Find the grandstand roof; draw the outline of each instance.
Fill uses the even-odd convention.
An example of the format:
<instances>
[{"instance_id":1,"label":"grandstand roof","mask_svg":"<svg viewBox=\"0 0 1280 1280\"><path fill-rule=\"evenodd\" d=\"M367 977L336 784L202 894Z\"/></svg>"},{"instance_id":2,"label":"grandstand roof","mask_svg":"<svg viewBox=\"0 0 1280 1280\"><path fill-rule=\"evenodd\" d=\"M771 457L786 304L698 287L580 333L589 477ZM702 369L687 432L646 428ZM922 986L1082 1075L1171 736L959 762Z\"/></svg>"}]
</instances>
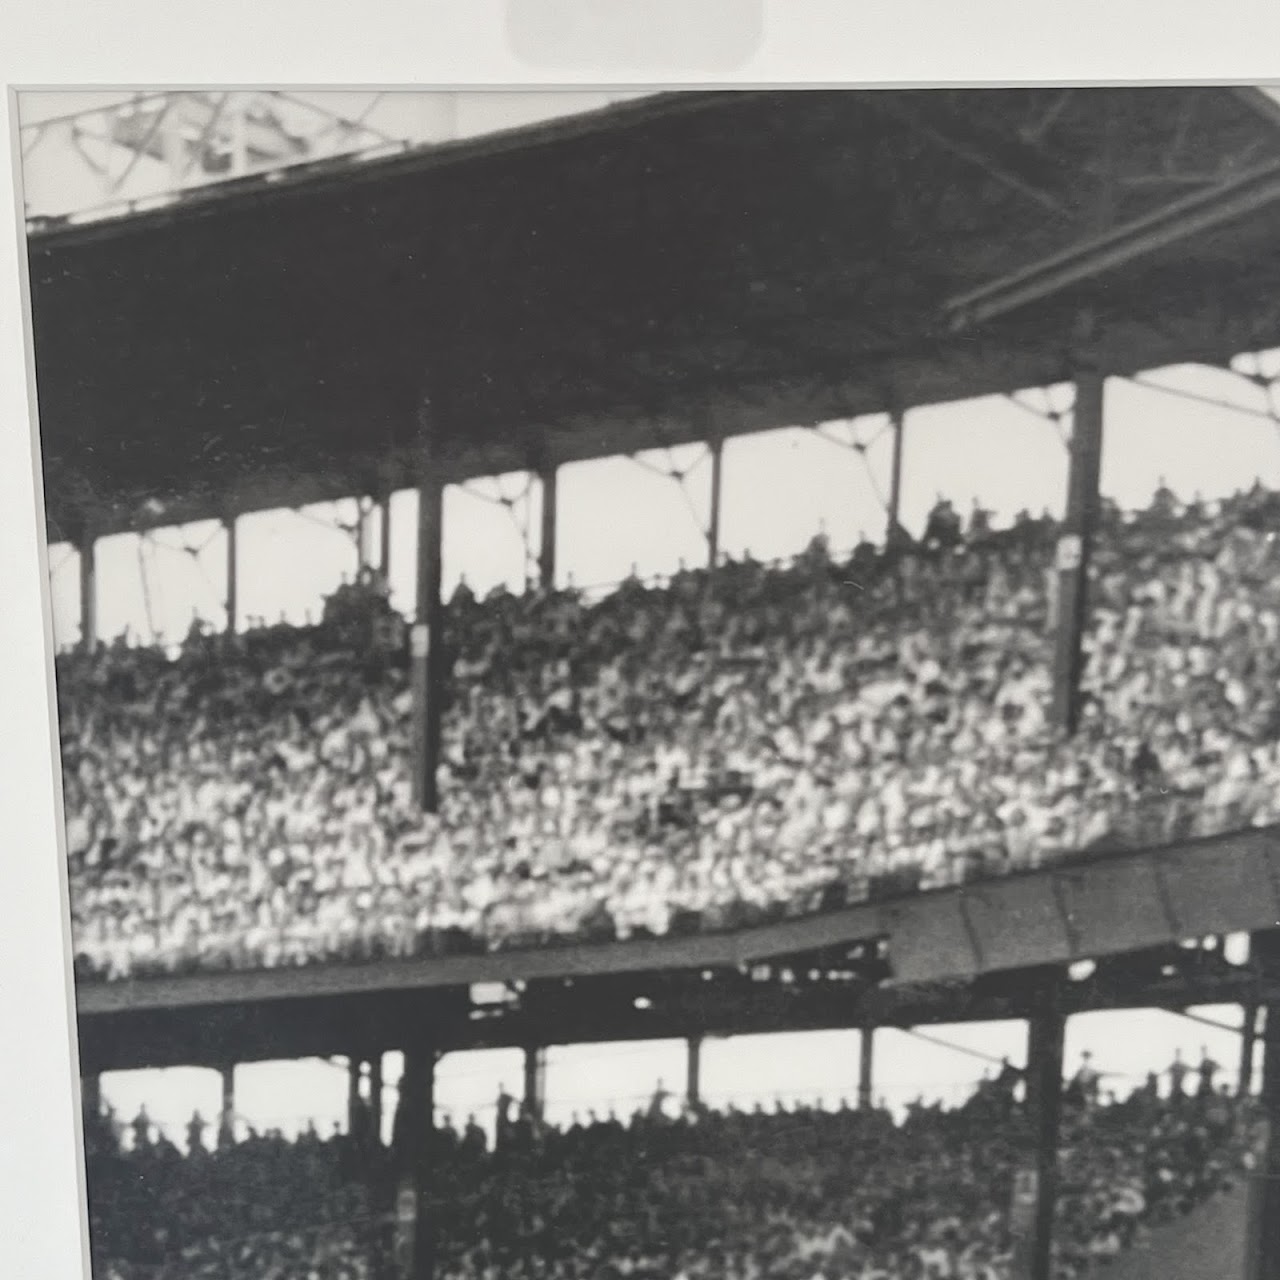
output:
<instances>
[{"instance_id":1,"label":"grandstand roof","mask_svg":"<svg viewBox=\"0 0 1280 1280\"><path fill-rule=\"evenodd\" d=\"M412 484L416 409L428 388L448 480L740 432L1051 383L1067 375L1088 314L1104 369L1120 373L1188 359L1214 361L1280 341L1280 266L1272 207L1280 198L1280 113L1256 91L1223 89L1058 90L997 90L669 94L550 124L365 163L328 162L200 190L168 208L90 225L33 224L29 242L39 402L51 536L74 536L87 520L98 534Z\"/></svg>"}]
</instances>

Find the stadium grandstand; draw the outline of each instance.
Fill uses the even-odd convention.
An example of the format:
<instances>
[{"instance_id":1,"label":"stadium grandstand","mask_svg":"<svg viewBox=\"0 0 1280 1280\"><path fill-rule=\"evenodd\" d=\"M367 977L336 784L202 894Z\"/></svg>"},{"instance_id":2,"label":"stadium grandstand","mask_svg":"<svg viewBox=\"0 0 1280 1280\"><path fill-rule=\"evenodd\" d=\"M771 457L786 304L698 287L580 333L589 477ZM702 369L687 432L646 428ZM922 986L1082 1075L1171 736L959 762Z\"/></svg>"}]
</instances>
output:
<instances>
[{"instance_id":1,"label":"stadium grandstand","mask_svg":"<svg viewBox=\"0 0 1280 1280\"><path fill-rule=\"evenodd\" d=\"M136 1278L862 1280L1280 1276L1280 726L1280 478L1205 497L1157 483L1136 510L1103 493L1104 447L1122 389L1280 430L1273 352L1280 346L1280 105L1260 89L677 93L543 111L537 123L461 128L461 101L168 93L23 114L33 332L51 562L78 564L78 639L56 662L94 1275ZM726 500L747 441L798 430L856 469L883 504L879 528L839 545L823 532L783 561L728 547ZM596 590L565 572L568 475L581 463L634 457L693 512L702 559ZM908 503L922 418L973 397L995 398L1059 452L1055 514L962 512L954 491ZM716 1037L856 1031L857 1104L713 1105L702 1090L702 1049ZM241 602L245 531L262 511L314 513L339 510L356 562L312 618L269 624ZM1122 1090L1093 1061L1064 1062L1068 1021L1103 1010L1189 1010L1235 1006L1239 1072L1178 1056ZM99 552L130 538L151 617L146 547L164 536L192 563L220 551L218 619L142 643L103 631ZM1025 1027L1024 1045L947 1104L885 1105L874 1047L893 1031L1000 1022ZM659 1086L635 1115L547 1116L548 1048L652 1039L685 1047L682 1097ZM236 1124L236 1065L317 1056L346 1064L347 1118L339 1133L250 1131ZM128 1129L100 1095L102 1074L182 1065L221 1072L221 1113L175 1140L141 1113ZM445 565L450 491L482 492L521 535L517 588L478 592ZM456 1126L435 1103L445 1057L488 1048L523 1054L523 1092ZM60 205L32 178L44 149L75 147L85 187ZM757 509L810 503L773 472L742 500ZM585 540L622 540L623 515L603 509ZM385 1115L387 1057L402 1064ZM274 581L312 570L297 554Z\"/></svg>"}]
</instances>

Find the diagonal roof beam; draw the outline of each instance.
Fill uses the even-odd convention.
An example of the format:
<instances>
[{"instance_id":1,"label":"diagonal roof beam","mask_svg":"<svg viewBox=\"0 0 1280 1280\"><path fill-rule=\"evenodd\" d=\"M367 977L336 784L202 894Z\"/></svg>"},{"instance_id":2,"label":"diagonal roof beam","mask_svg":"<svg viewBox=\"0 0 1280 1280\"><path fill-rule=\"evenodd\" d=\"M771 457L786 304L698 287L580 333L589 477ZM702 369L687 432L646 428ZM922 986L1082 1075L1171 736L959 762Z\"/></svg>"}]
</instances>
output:
<instances>
[{"instance_id":1,"label":"diagonal roof beam","mask_svg":"<svg viewBox=\"0 0 1280 1280\"><path fill-rule=\"evenodd\" d=\"M954 110L940 111L895 95L873 93L866 96L872 107L882 114L905 125L936 146L979 169L1009 189L1019 193L1061 218L1072 218L1099 183L1094 176L1070 169L1040 147L1005 134L998 133Z\"/></svg>"},{"instance_id":2,"label":"diagonal roof beam","mask_svg":"<svg viewBox=\"0 0 1280 1280\"><path fill-rule=\"evenodd\" d=\"M1174 202L1156 211L950 300L944 309L952 332L1001 316L1127 265L1143 257L1280 203L1280 161L1268 164L1244 176Z\"/></svg>"}]
</instances>

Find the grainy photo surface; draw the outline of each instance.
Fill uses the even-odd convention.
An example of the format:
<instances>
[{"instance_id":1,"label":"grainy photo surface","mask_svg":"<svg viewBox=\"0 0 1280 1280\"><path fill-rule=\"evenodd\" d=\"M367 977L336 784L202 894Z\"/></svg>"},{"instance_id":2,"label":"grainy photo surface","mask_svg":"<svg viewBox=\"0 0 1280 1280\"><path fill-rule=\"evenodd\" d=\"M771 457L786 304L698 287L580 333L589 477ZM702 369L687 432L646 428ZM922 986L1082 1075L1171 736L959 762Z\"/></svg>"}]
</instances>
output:
<instances>
[{"instance_id":1,"label":"grainy photo surface","mask_svg":"<svg viewBox=\"0 0 1280 1280\"><path fill-rule=\"evenodd\" d=\"M1280 1269L1280 863L1280 96L1257 88L580 93L231 91L22 94L21 157L51 590L94 1280L1263 1280Z\"/></svg>"}]
</instances>

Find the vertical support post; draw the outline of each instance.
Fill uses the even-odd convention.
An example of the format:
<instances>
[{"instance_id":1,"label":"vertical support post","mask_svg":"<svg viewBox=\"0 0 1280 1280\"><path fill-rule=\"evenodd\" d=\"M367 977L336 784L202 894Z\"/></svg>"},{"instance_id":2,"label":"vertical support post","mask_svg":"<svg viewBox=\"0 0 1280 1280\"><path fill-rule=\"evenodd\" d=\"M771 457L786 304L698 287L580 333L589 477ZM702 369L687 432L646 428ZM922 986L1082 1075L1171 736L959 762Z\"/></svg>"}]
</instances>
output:
<instances>
[{"instance_id":1,"label":"vertical support post","mask_svg":"<svg viewBox=\"0 0 1280 1280\"><path fill-rule=\"evenodd\" d=\"M358 1057L348 1056L347 1129L349 1135L355 1136L359 1127L360 1085L362 1063Z\"/></svg>"},{"instance_id":2,"label":"vertical support post","mask_svg":"<svg viewBox=\"0 0 1280 1280\"><path fill-rule=\"evenodd\" d=\"M370 1061L370 1128L373 1148L379 1148L382 1143L384 1085L383 1080L383 1054L379 1050Z\"/></svg>"},{"instance_id":3,"label":"vertical support post","mask_svg":"<svg viewBox=\"0 0 1280 1280\"><path fill-rule=\"evenodd\" d=\"M867 1111L872 1107L873 1087L874 1027L864 1027L859 1031L860 1043L860 1064L857 1099L859 1108Z\"/></svg>"},{"instance_id":4,"label":"vertical support post","mask_svg":"<svg viewBox=\"0 0 1280 1280\"><path fill-rule=\"evenodd\" d=\"M435 1147L435 1051L428 1053L423 1088L422 1115L424 1119L417 1177L418 1197L417 1229L415 1233L414 1268L413 1280L434 1280L435 1268L435 1210L433 1194Z\"/></svg>"},{"instance_id":5,"label":"vertical support post","mask_svg":"<svg viewBox=\"0 0 1280 1280\"><path fill-rule=\"evenodd\" d=\"M435 1257L433 1188L435 1052L429 1045L418 1043L406 1048L401 1082L396 1141L401 1172L400 1188L397 1200L395 1252L398 1276L403 1280L433 1280Z\"/></svg>"},{"instance_id":6,"label":"vertical support post","mask_svg":"<svg viewBox=\"0 0 1280 1280\"><path fill-rule=\"evenodd\" d=\"M94 1073L81 1078L82 1107L85 1114L96 1117L100 1114L102 1109L100 1076Z\"/></svg>"},{"instance_id":7,"label":"vertical support post","mask_svg":"<svg viewBox=\"0 0 1280 1280\"><path fill-rule=\"evenodd\" d=\"M702 1036L696 1034L689 1037L687 1042L686 1102L689 1110L695 1113L701 1106L701 1058Z\"/></svg>"},{"instance_id":8,"label":"vertical support post","mask_svg":"<svg viewBox=\"0 0 1280 1280\"><path fill-rule=\"evenodd\" d=\"M1248 1098L1253 1086L1254 1060L1256 1055L1257 1029L1259 1006L1255 1000L1243 1006L1243 1017L1241 1041L1241 1053L1238 1080L1237 1094L1239 1098Z\"/></svg>"},{"instance_id":9,"label":"vertical support post","mask_svg":"<svg viewBox=\"0 0 1280 1280\"><path fill-rule=\"evenodd\" d=\"M1104 379L1096 368L1084 368L1077 374L1071 439L1066 518L1057 548L1057 608L1053 684L1053 707L1055 720L1069 735L1075 732L1079 715L1079 688L1083 665L1082 643L1087 617L1087 583L1091 549L1099 511L1099 477L1102 446Z\"/></svg>"},{"instance_id":10,"label":"vertical support post","mask_svg":"<svg viewBox=\"0 0 1280 1280\"><path fill-rule=\"evenodd\" d=\"M438 807L437 773L439 757L444 667L443 662L443 604L441 599L443 488L435 469L434 429L428 406L424 404L420 419L420 455L421 477L419 493L416 622L411 634L414 748L413 777L415 802L422 811L434 813Z\"/></svg>"},{"instance_id":11,"label":"vertical support post","mask_svg":"<svg viewBox=\"0 0 1280 1280\"><path fill-rule=\"evenodd\" d=\"M540 535L538 565L540 586L545 592L554 589L556 573L558 525L558 469L553 465L549 465L540 470L541 506Z\"/></svg>"},{"instance_id":12,"label":"vertical support post","mask_svg":"<svg viewBox=\"0 0 1280 1280\"><path fill-rule=\"evenodd\" d=\"M524 1055L524 1100L525 1113L529 1119L540 1120L543 1115L545 1103L545 1048L531 1045L526 1047Z\"/></svg>"},{"instance_id":13,"label":"vertical support post","mask_svg":"<svg viewBox=\"0 0 1280 1280\"><path fill-rule=\"evenodd\" d=\"M1250 1280L1271 1280L1280 1274L1280 1000L1276 999L1275 987L1280 975L1280 929L1254 935L1251 948L1265 988L1261 1101L1265 1133L1265 1149L1251 1182L1248 1213L1246 1277Z\"/></svg>"},{"instance_id":14,"label":"vertical support post","mask_svg":"<svg viewBox=\"0 0 1280 1280\"><path fill-rule=\"evenodd\" d=\"M235 1065L231 1064L221 1068L221 1109L219 1122L218 1147L223 1148L234 1143L235 1135Z\"/></svg>"},{"instance_id":15,"label":"vertical support post","mask_svg":"<svg viewBox=\"0 0 1280 1280\"><path fill-rule=\"evenodd\" d=\"M96 541L92 534L86 529L79 542L81 647L87 652L95 649L98 639L97 604Z\"/></svg>"},{"instance_id":16,"label":"vertical support post","mask_svg":"<svg viewBox=\"0 0 1280 1280\"><path fill-rule=\"evenodd\" d=\"M718 436L712 438L709 444L711 460L710 503L708 536L708 566L713 570L718 566L720 554L722 507L723 456L724 440Z\"/></svg>"},{"instance_id":17,"label":"vertical support post","mask_svg":"<svg viewBox=\"0 0 1280 1280\"><path fill-rule=\"evenodd\" d=\"M1051 1280L1051 1252L1056 1194L1059 1137L1062 1099L1063 1051L1065 1020L1061 1010L1061 985L1054 974L1040 991L1039 1006L1029 1021L1026 1110L1026 1151L1022 1168L1016 1176L1011 1221L1015 1239L1013 1275L1014 1280Z\"/></svg>"},{"instance_id":18,"label":"vertical support post","mask_svg":"<svg viewBox=\"0 0 1280 1280\"><path fill-rule=\"evenodd\" d=\"M892 434L892 457L886 531L886 548L892 548L900 539L901 485L905 427L905 413L895 404L890 410L890 419Z\"/></svg>"},{"instance_id":19,"label":"vertical support post","mask_svg":"<svg viewBox=\"0 0 1280 1280\"><path fill-rule=\"evenodd\" d=\"M358 495L357 500L356 529L355 536L357 559L357 574L362 573L368 565L368 517L370 509L366 495Z\"/></svg>"},{"instance_id":20,"label":"vertical support post","mask_svg":"<svg viewBox=\"0 0 1280 1280\"><path fill-rule=\"evenodd\" d=\"M226 619L226 631L229 636L236 633L238 622L238 550L237 519L235 515L227 515L224 520L224 527L226 535L226 595L225 599Z\"/></svg>"},{"instance_id":21,"label":"vertical support post","mask_svg":"<svg viewBox=\"0 0 1280 1280\"><path fill-rule=\"evenodd\" d=\"M379 566L384 581L389 587L391 568L391 523L392 495L389 485L379 501L380 518L379 523Z\"/></svg>"}]
</instances>

